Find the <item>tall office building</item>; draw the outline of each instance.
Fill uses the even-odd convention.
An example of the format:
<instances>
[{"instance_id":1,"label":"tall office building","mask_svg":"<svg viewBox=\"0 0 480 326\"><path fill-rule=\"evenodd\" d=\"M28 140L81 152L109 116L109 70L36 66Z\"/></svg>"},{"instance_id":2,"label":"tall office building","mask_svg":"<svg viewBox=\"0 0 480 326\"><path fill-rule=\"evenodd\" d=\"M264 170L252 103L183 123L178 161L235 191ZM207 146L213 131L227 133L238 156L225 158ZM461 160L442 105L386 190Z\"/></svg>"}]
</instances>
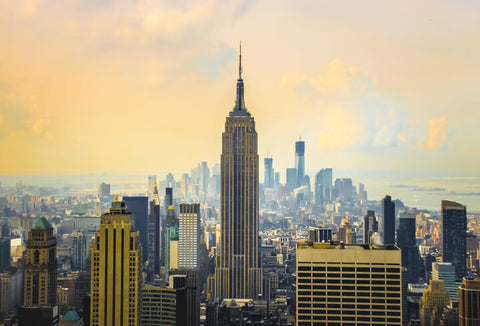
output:
<instances>
[{"instance_id":1,"label":"tall office building","mask_svg":"<svg viewBox=\"0 0 480 326\"><path fill-rule=\"evenodd\" d=\"M88 240L83 233L79 233L73 238L73 242L72 249L73 250L72 257L72 269L79 270L86 270L86 262L88 255Z\"/></svg>"},{"instance_id":2,"label":"tall office building","mask_svg":"<svg viewBox=\"0 0 480 326\"><path fill-rule=\"evenodd\" d=\"M289 189L287 190L293 191L296 187L297 189L297 173L295 168L287 168L286 171L286 187Z\"/></svg>"},{"instance_id":3,"label":"tall office building","mask_svg":"<svg viewBox=\"0 0 480 326\"><path fill-rule=\"evenodd\" d=\"M299 187L303 185L303 181L305 174L305 142L300 140L296 142L295 143L295 167L297 175L296 182L296 187Z\"/></svg>"},{"instance_id":4,"label":"tall office building","mask_svg":"<svg viewBox=\"0 0 480 326\"><path fill-rule=\"evenodd\" d=\"M364 236L363 243L368 244L370 243L370 237L371 237L373 233L378 232L378 222L375 215L375 211L369 210L368 209L367 214L364 218Z\"/></svg>"},{"instance_id":5,"label":"tall office building","mask_svg":"<svg viewBox=\"0 0 480 326\"><path fill-rule=\"evenodd\" d=\"M455 302L458 302L458 288L461 284L461 281L456 281L456 277L455 270L454 266L450 263L438 262L434 262L432 265L432 280L440 280L444 282L445 288L449 294L450 299Z\"/></svg>"},{"instance_id":6,"label":"tall office building","mask_svg":"<svg viewBox=\"0 0 480 326\"><path fill-rule=\"evenodd\" d=\"M198 263L200 232L200 204L180 204L179 227L178 259L178 267L181 268L198 270L199 266Z\"/></svg>"},{"instance_id":7,"label":"tall office building","mask_svg":"<svg viewBox=\"0 0 480 326\"><path fill-rule=\"evenodd\" d=\"M102 215L100 227L95 236L94 246L92 250L90 324L91 326L102 325L138 325L139 319L139 299L142 280L141 265L142 258L141 253L142 249L139 239L139 233L135 229L132 214L127 211L125 202L114 199L110 211Z\"/></svg>"},{"instance_id":8,"label":"tall office building","mask_svg":"<svg viewBox=\"0 0 480 326\"><path fill-rule=\"evenodd\" d=\"M148 231L148 274L150 280L154 274L160 274L160 245L161 241L160 224L160 210L158 189L155 183L152 194L152 199L149 204Z\"/></svg>"},{"instance_id":9,"label":"tall office building","mask_svg":"<svg viewBox=\"0 0 480 326\"><path fill-rule=\"evenodd\" d=\"M382 199L383 215L384 221L383 226L384 244L395 244L395 203L391 201L391 196L387 195Z\"/></svg>"},{"instance_id":10,"label":"tall office building","mask_svg":"<svg viewBox=\"0 0 480 326\"><path fill-rule=\"evenodd\" d=\"M255 298L262 293L263 273L259 263L259 228L258 220L259 208L259 164L257 142L257 136L254 119L245 107L244 94L244 84L241 76L242 70L240 53L239 76L237 83L237 94L235 106L226 119L225 128L222 138L221 171L221 247L219 251L218 264L215 271L216 279L216 296L222 298Z\"/></svg>"},{"instance_id":11,"label":"tall office building","mask_svg":"<svg viewBox=\"0 0 480 326\"><path fill-rule=\"evenodd\" d=\"M273 158L265 158L264 161L264 170L265 168L264 175L264 188L274 188L274 177L273 162Z\"/></svg>"},{"instance_id":12,"label":"tall office building","mask_svg":"<svg viewBox=\"0 0 480 326\"><path fill-rule=\"evenodd\" d=\"M407 277L408 283L418 283L420 272L420 260L419 249L416 243L416 219L415 214L405 213L401 213L399 220L399 226L397 232L397 244L402 253L402 266L407 268Z\"/></svg>"},{"instance_id":13,"label":"tall office building","mask_svg":"<svg viewBox=\"0 0 480 326\"><path fill-rule=\"evenodd\" d=\"M177 325L186 326L195 326L200 325L200 288L198 271L182 269L171 270L169 278L169 287L174 288L177 293L176 299L177 301L176 313L177 319Z\"/></svg>"},{"instance_id":14,"label":"tall office building","mask_svg":"<svg viewBox=\"0 0 480 326\"><path fill-rule=\"evenodd\" d=\"M480 278L470 279L465 279L464 277L462 285L459 288L459 326L476 326L480 325Z\"/></svg>"},{"instance_id":15,"label":"tall office building","mask_svg":"<svg viewBox=\"0 0 480 326\"><path fill-rule=\"evenodd\" d=\"M441 214L443 233L443 262L451 262L455 268L456 279L460 282L466 274L466 238L467 224L466 207L458 203L444 200L441 203Z\"/></svg>"},{"instance_id":16,"label":"tall office building","mask_svg":"<svg viewBox=\"0 0 480 326\"><path fill-rule=\"evenodd\" d=\"M298 243L297 248L296 270L297 280L297 326L323 325L402 325L402 279L400 250L394 246L378 246L320 243L312 243L304 244Z\"/></svg>"},{"instance_id":17,"label":"tall office building","mask_svg":"<svg viewBox=\"0 0 480 326\"><path fill-rule=\"evenodd\" d=\"M336 181L334 186L338 197L342 199L347 201L351 201L353 198L353 190L354 192L353 184L351 178L338 178L334 180ZM332 198L332 200L334 199L336 198Z\"/></svg>"},{"instance_id":18,"label":"tall office building","mask_svg":"<svg viewBox=\"0 0 480 326\"><path fill-rule=\"evenodd\" d=\"M145 326L173 326L177 325L176 320L176 290L172 288L149 285L145 285L142 289L141 306L141 314L140 325Z\"/></svg>"},{"instance_id":19,"label":"tall office building","mask_svg":"<svg viewBox=\"0 0 480 326\"><path fill-rule=\"evenodd\" d=\"M165 188L165 195L164 200L165 214L167 214L170 206L173 206L173 188L169 187Z\"/></svg>"},{"instance_id":20,"label":"tall office building","mask_svg":"<svg viewBox=\"0 0 480 326\"><path fill-rule=\"evenodd\" d=\"M47 220L42 217L35 224L33 228L29 233L27 243L26 263L24 277L24 304L19 310L19 325L58 325L58 308L56 304L57 286L57 269L56 248L57 242L53 232L53 228Z\"/></svg>"},{"instance_id":21,"label":"tall office building","mask_svg":"<svg viewBox=\"0 0 480 326\"><path fill-rule=\"evenodd\" d=\"M99 193L98 195L100 199L102 198L109 197L110 195L110 184L105 184L107 183L101 182L103 183L99 185Z\"/></svg>"},{"instance_id":22,"label":"tall office building","mask_svg":"<svg viewBox=\"0 0 480 326\"><path fill-rule=\"evenodd\" d=\"M134 222L135 229L140 233L140 242L142 246L142 264L146 262L148 258L148 197L144 196L134 196L132 197L126 196L121 199L125 202L127 212L132 213Z\"/></svg>"},{"instance_id":23,"label":"tall office building","mask_svg":"<svg viewBox=\"0 0 480 326\"><path fill-rule=\"evenodd\" d=\"M435 310L440 311L444 307L451 304L449 296L444 286L444 282L440 280L430 280L429 286L424 290L420 304L419 311L420 309L420 324L423 326L433 326L432 319L432 314Z\"/></svg>"},{"instance_id":24,"label":"tall office building","mask_svg":"<svg viewBox=\"0 0 480 326\"><path fill-rule=\"evenodd\" d=\"M10 239L6 238L0 238L0 273L4 273L6 270L10 265L11 256Z\"/></svg>"}]
</instances>

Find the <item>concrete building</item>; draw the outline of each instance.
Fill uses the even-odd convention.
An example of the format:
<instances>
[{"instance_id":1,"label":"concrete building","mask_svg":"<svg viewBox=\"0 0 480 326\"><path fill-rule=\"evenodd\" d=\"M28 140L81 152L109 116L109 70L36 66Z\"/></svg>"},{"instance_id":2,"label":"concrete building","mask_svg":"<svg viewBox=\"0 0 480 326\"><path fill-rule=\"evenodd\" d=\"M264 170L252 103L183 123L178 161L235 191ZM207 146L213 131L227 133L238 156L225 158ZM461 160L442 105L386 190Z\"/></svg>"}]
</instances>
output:
<instances>
[{"instance_id":1,"label":"concrete building","mask_svg":"<svg viewBox=\"0 0 480 326\"><path fill-rule=\"evenodd\" d=\"M319 325L402 325L402 279L400 250L395 246L377 246L341 244L333 243L317 243L297 244L296 262L297 282L297 326Z\"/></svg>"},{"instance_id":2,"label":"concrete building","mask_svg":"<svg viewBox=\"0 0 480 326\"><path fill-rule=\"evenodd\" d=\"M142 257L138 231L134 227L132 214L127 212L125 202L115 199L109 213L102 214L100 228L96 233L92 251L91 286L90 326L107 326L121 325L139 325L139 309L140 287L142 283L141 265Z\"/></svg>"},{"instance_id":3,"label":"concrete building","mask_svg":"<svg viewBox=\"0 0 480 326\"><path fill-rule=\"evenodd\" d=\"M179 227L178 257L178 267L181 268L197 270L199 267L198 262L200 235L200 204L180 204Z\"/></svg>"}]
</instances>

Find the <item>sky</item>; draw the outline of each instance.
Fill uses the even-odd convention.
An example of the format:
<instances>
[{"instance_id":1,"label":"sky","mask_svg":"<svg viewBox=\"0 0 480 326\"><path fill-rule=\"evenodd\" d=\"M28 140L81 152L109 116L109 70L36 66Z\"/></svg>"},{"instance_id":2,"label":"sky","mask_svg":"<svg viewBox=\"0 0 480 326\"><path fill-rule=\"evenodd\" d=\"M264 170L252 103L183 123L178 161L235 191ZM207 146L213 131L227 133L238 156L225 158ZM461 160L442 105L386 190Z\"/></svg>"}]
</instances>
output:
<instances>
[{"instance_id":1,"label":"sky","mask_svg":"<svg viewBox=\"0 0 480 326\"><path fill-rule=\"evenodd\" d=\"M419 1L357 1L207 0L203 1L51 0L0 0L0 175L41 174L128 173L189 172L199 161L208 161L210 166L220 161L221 137L226 117L233 107L238 69L238 47L241 40L246 106L255 118L258 135L260 163L266 155L274 157L274 167L278 172L294 165L294 142L300 138L306 142L306 170L323 168L461 172L478 174L480 163L478 140L480 135L480 1Z\"/></svg>"}]
</instances>

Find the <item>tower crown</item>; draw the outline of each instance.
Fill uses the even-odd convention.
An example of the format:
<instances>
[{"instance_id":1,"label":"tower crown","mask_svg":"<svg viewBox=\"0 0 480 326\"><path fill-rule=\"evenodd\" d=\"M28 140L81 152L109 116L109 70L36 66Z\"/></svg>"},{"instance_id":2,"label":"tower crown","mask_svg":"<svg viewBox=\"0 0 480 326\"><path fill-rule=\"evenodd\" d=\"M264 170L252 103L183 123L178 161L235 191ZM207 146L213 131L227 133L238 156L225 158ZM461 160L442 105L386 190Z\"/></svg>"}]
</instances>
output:
<instances>
[{"instance_id":1,"label":"tower crown","mask_svg":"<svg viewBox=\"0 0 480 326\"><path fill-rule=\"evenodd\" d=\"M242 60L241 49L241 44L240 42L239 61L239 76L237 82L237 91L235 105L234 109L230 112L230 116L242 117L243 116L247 117L251 116L247 109L245 105L244 92L244 85L242 77L243 68L242 67L242 63L241 58Z\"/></svg>"}]
</instances>

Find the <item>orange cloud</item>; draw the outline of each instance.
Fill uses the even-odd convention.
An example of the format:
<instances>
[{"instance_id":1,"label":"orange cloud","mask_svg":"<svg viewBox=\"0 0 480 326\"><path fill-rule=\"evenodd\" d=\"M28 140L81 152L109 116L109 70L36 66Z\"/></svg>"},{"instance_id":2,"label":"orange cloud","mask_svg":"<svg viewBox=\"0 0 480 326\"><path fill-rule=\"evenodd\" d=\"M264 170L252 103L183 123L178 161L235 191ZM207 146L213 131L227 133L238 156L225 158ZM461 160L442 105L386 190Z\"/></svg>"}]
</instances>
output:
<instances>
[{"instance_id":1,"label":"orange cloud","mask_svg":"<svg viewBox=\"0 0 480 326\"><path fill-rule=\"evenodd\" d=\"M430 120L429 129L429 133L428 137L424 141L420 142L419 147L422 148L438 148L446 138L446 129L448 124L448 120L446 116L435 118Z\"/></svg>"}]
</instances>

